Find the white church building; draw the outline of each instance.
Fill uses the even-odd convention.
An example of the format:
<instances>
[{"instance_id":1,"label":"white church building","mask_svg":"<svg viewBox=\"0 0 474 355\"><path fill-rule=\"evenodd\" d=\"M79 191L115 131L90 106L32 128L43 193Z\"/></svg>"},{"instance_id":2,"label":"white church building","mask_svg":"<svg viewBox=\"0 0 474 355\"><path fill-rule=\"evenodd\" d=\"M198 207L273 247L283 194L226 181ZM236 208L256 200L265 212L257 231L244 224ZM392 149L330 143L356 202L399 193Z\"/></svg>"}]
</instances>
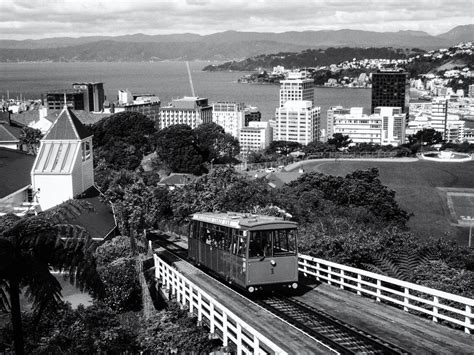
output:
<instances>
[{"instance_id":1,"label":"white church building","mask_svg":"<svg viewBox=\"0 0 474 355\"><path fill-rule=\"evenodd\" d=\"M36 200L41 210L49 209L80 194L94 185L94 179L92 145L92 135L68 107L64 107L61 113L45 135L41 142L31 173L31 181Z\"/></svg>"}]
</instances>

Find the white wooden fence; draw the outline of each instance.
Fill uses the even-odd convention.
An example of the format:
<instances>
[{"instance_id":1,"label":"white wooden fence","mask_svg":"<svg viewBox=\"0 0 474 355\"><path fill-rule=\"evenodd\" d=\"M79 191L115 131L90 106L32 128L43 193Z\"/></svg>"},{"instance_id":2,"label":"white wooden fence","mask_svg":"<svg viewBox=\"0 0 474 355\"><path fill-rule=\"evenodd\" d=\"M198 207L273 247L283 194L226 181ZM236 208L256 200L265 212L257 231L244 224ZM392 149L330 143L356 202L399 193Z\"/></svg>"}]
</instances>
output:
<instances>
[{"instance_id":1,"label":"white wooden fence","mask_svg":"<svg viewBox=\"0 0 474 355\"><path fill-rule=\"evenodd\" d=\"M431 316L434 323L443 320L463 327L465 332L470 334L474 327L473 320L473 313L474 299L459 296L378 274L316 258L299 254L299 270L305 274L314 276L318 280L337 286L342 289L349 290L358 294L373 297L378 302L383 302L401 306L407 313L411 310Z\"/></svg>"},{"instance_id":2,"label":"white wooden fence","mask_svg":"<svg viewBox=\"0 0 474 355\"><path fill-rule=\"evenodd\" d=\"M188 307L190 312L197 315L198 322L206 323L209 328L211 334L217 335L222 340L224 348L228 346L231 341L237 349L237 354L287 354L284 350L249 325L208 294L193 283L171 266L154 254L155 272L155 277L161 282L161 287L167 289L172 297L179 303L185 307Z\"/></svg>"}]
</instances>

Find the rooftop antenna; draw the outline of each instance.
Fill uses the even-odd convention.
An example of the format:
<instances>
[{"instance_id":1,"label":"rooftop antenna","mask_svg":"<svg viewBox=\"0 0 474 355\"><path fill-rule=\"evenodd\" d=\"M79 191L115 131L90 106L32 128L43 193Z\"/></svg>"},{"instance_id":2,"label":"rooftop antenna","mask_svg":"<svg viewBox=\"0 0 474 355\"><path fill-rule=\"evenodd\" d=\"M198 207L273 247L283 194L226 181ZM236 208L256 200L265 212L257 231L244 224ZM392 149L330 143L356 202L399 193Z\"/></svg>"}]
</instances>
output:
<instances>
[{"instance_id":1,"label":"rooftop antenna","mask_svg":"<svg viewBox=\"0 0 474 355\"><path fill-rule=\"evenodd\" d=\"M67 107L67 104L66 93L64 93L64 106Z\"/></svg>"},{"instance_id":2,"label":"rooftop antenna","mask_svg":"<svg viewBox=\"0 0 474 355\"><path fill-rule=\"evenodd\" d=\"M194 89L193 84L191 73L189 65L189 63L190 62L186 61L187 70L190 84L192 93L192 97L196 97Z\"/></svg>"}]
</instances>

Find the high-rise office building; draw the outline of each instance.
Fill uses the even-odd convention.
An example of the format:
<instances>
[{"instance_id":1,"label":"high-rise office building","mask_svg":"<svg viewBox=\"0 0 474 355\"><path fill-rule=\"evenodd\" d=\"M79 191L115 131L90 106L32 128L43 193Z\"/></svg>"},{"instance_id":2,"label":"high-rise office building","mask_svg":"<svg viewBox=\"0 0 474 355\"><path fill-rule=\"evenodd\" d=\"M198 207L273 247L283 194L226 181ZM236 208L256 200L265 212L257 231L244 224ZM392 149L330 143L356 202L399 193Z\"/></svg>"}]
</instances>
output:
<instances>
[{"instance_id":1,"label":"high-rise office building","mask_svg":"<svg viewBox=\"0 0 474 355\"><path fill-rule=\"evenodd\" d=\"M245 125L245 113L244 109L245 107L243 103L227 102L217 102L212 104L212 121L224 128L225 132L230 134L236 138L238 138L239 134L239 130Z\"/></svg>"},{"instance_id":2,"label":"high-rise office building","mask_svg":"<svg viewBox=\"0 0 474 355\"><path fill-rule=\"evenodd\" d=\"M280 81L280 107L283 107L287 101L310 101L314 106L314 80L307 78L305 72L289 72L288 77L284 80Z\"/></svg>"},{"instance_id":3,"label":"high-rise office building","mask_svg":"<svg viewBox=\"0 0 474 355\"><path fill-rule=\"evenodd\" d=\"M83 110L89 112L102 112L103 110L105 98L103 83L74 83L71 89L49 92L46 95L47 107L51 110L61 110L65 104L73 110Z\"/></svg>"},{"instance_id":4,"label":"high-rise office building","mask_svg":"<svg viewBox=\"0 0 474 355\"><path fill-rule=\"evenodd\" d=\"M334 131L334 118L336 115L349 114L351 110L352 109L341 106L333 106L328 109L327 113L326 128L324 132L324 135L321 136L321 141L325 142L329 139L333 137Z\"/></svg>"},{"instance_id":5,"label":"high-rise office building","mask_svg":"<svg viewBox=\"0 0 474 355\"><path fill-rule=\"evenodd\" d=\"M274 129L273 132L273 140L297 142L306 145L315 140L319 140L320 107L314 107L311 101L305 101L301 100L297 101L290 100L285 103L283 107L276 109Z\"/></svg>"},{"instance_id":6,"label":"high-rise office building","mask_svg":"<svg viewBox=\"0 0 474 355\"><path fill-rule=\"evenodd\" d=\"M372 89L371 112L373 114L376 107L400 107L403 113L407 113L409 102L409 82L407 79L407 73L401 69L395 70L379 70L372 74Z\"/></svg>"},{"instance_id":7,"label":"high-rise office building","mask_svg":"<svg viewBox=\"0 0 474 355\"><path fill-rule=\"evenodd\" d=\"M272 140L272 129L270 126L269 122L263 122L253 121L249 123L248 127L244 127L239 130L239 136L240 150L242 154L247 155L251 152L260 150L264 149L268 147Z\"/></svg>"},{"instance_id":8,"label":"high-rise office building","mask_svg":"<svg viewBox=\"0 0 474 355\"><path fill-rule=\"evenodd\" d=\"M105 100L105 97L103 83L99 82L92 83L74 83L72 88L84 92L85 110L91 112L99 112L103 111L103 104Z\"/></svg>"},{"instance_id":9,"label":"high-rise office building","mask_svg":"<svg viewBox=\"0 0 474 355\"><path fill-rule=\"evenodd\" d=\"M212 122L212 107L208 103L208 99L196 97L184 97L184 98L173 100L167 107L161 107L160 111L158 124L156 125L159 130L169 126L179 124L186 124L190 126L194 129L199 125L205 123Z\"/></svg>"}]
</instances>

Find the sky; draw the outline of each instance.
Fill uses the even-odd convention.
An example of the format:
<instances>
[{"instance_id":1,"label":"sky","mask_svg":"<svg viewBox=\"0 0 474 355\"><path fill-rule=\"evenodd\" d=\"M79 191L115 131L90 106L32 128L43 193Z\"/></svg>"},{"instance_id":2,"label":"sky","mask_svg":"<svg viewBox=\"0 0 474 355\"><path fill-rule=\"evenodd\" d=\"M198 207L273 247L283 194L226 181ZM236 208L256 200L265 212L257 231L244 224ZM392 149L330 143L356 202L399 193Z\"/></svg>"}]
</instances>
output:
<instances>
[{"instance_id":1,"label":"sky","mask_svg":"<svg viewBox=\"0 0 474 355\"><path fill-rule=\"evenodd\" d=\"M423 31L435 35L446 32L458 25L472 24L474 15L474 0L291 0L117 0L0 0L0 39L20 40L59 37L76 37L101 35L112 36L140 33L152 35L161 34L194 33L203 35L230 30L242 31L271 32L352 29L385 32L395 32L401 30Z\"/></svg>"}]
</instances>

